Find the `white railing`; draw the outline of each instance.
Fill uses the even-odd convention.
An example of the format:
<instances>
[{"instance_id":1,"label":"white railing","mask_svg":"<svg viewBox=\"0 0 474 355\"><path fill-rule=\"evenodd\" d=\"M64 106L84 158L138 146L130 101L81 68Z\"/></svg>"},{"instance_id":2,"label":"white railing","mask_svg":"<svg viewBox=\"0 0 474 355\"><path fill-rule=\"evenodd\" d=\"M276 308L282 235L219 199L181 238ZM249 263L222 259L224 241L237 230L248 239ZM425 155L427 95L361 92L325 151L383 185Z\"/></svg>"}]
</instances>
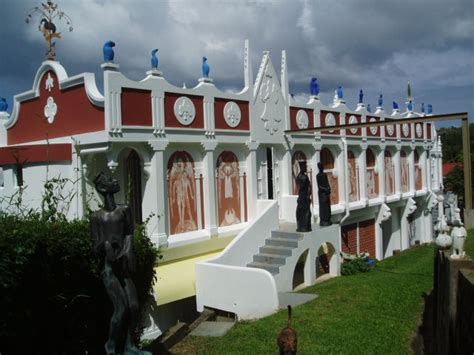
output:
<instances>
[{"instance_id":1,"label":"white railing","mask_svg":"<svg viewBox=\"0 0 474 355\"><path fill-rule=\"evenodd\" d=\"M252 260L254 255L258 253L260 247L264 245L266 238L270 237L269 231L278 229L278 206L276 201L270 200L258 200L257 205L258 217L230 243L220 255L210 260L196 263L196 294L197 310L202 311L205 306L234 313L241 319L253 319L260 318L273 313L278 309L278 293L275 281L272 275L267 270L245 267Z\"/></svg>"}]
</instances>

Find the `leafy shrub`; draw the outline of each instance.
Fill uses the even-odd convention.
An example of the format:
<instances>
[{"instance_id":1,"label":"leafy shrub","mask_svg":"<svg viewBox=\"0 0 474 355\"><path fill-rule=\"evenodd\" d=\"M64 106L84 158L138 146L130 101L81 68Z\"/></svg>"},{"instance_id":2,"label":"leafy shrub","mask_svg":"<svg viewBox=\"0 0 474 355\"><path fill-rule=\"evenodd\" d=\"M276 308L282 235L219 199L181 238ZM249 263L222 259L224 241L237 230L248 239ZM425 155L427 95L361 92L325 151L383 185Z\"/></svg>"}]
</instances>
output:
<instances>
[{"instance_id":1,"label":"leafy shrub","mask_svg":"<svg viewBox=\"0 0 474 355\"><path fill-rule=\"evenodd\" d=\"M344 275L352 275L356 274L360 272L366 272L370 270L370 268L368 264L368 258L366 257L356 257L355 259L351 260L348 262L343 263L341 269L341 274Z\"/></svg>"},{"instance_id":2,"label":"leafy shrub","mask_svg":"<svg viewBox=\"0 0 474 355\"><path fill-rule=\"evenodd\" d=\"M62 218L51 218L51 213L46 216L37 213L30 213L26 216L0 214L0 353L5 354L17 353L34 354L84 354L86 350L90 354L103 354L112 310L112 305L107 295L101 279L99 258L93 253L93 241L90 234L88 221L81 220L69 221ZM135 233L134 245L137 263L136 272L132 275L137 289L141 312L143 312L155 279L154 267L158 259L158 252L146 234L144 226L137 226ZM139 325L135 332L137 340L142 331Z\"/></svg>"}]
</instances>

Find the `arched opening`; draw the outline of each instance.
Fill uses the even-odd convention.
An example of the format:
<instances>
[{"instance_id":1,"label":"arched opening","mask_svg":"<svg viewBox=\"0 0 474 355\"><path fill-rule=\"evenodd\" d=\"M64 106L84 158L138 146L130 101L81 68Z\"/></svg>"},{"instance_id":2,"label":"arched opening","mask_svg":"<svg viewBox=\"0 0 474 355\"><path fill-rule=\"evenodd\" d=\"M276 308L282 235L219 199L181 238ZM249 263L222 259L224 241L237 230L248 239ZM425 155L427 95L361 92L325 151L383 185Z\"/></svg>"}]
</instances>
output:
<instances>
[{"instance_id":1,"label":"arched opening","mask_svg":"<svg viewBox=\"0 0 474 355\"><path fill-rule=\"evenodd\" d=\"M375 171L376 161L375 156L371 148L367 148L366 153L366 187L368 198L370 199L378 197L379 193L379 186L378 179L377 175Z\"/></svg>"},{"instance_id":2,"label":"arched opening","mask_svg":"<svg viewBox=\"0 0 474 355\"><path fill-rule=\"evenodd\" d=\"M331 187L331 194L330 198L331 200L331 204L338 204L339 200L338 181L337 175L335 170L335 162L334 157L331 151L327 148L323 148L320 153L320 160L324 167L324 171L327 175L329 183Z\"/></svg>"},{"instance_id":3,"label":"arched opening","mask_svg":"<svg viewBox=\"0 0 474 355\"><path fill-rule=\"evenodd\" d=\"M324 242L318 250L315 262L316 278L317 279L325 275L331 275L335 274L335 270L336 266L335 264L336 260L335 253L335 249L333 245L328 242Z\"/></svg>"},{"instance_id":4,"label":"arched opening","mask_svg":"<svg viewBox=\"0 0 474 355\"><path fill-rule=\"evenodd\" d=\"M400 153L400 166L401 172L400 170L401 178L401 188L402 192L408 192L409 190L409 168L407 155L405 150L401 150Z\"/></svg>"},{"instance_id":5,"label":"arched opening","mask_svg":"<svg viewBox=\"0 0 474 355\"><path fill-rule=\"evenodd\" d=\"M132 149L126 158L125 162L126 172L125 170L126 192L125 190L127 204L128 204L131 210L133 220L137 224L142 224L142 174L141 161L139 156L137 152Z\"/></svg>"},{"instance_id":6,"label":"arched opening","mask_svg":"<svg viewBox=\"0 0 474 355\"><path fill-rule=\"evenodd\" d=\"M309 253L309 249L306 250L306 251L302 253L297 262L294 270L293 277L293 290L300 287L305 284L305 271L308 253Z\"/></svg>"},{"instance_id":7,"label":"arched opening","mask_svg":"<svg viewBox=\"0 0 474 355\"><path fill-rule=\"evenodd\" d=\"M384 160L385 182L385 194L388 195L393 195L395 192L395 177L393 164L392 157L390 151L386 150L384 152Z\"/></svg>"},{"instance_id":8,"label":"arched opening","mask_svg":"<svg viewBox=\"0 0 474 355\"><path fill-rule=\"evenodd\" d=\"M414 161L415 181L415 186L416 190L421 190L423 186L422 181L422 171L420 161L420 156L417 150L415 150L414 153Z\"/></svg>"},{"instance_id":9,"label":"arched opening","mask_svg":"<svg viewBox=\"0 0 474 355\"><path fill-rule=\"evenodd\" d=\"M219 156L216 163L217 175L218 204L219 224L221 226L226 226L241 223L243 214L240 195L241 191L240 186L239 163L235 154L230 151L224 151Z\"/></svg>"},{"instance_id":10,"label":"arched opening","mask_svg":"<svg viewBox=\"0 0 474 355\"><path fill-rule=\"evenodd\" d=\"M353 152L349 150L348 153L348 167L349 189L349 201L351 202L358 201L359 199L359 175L358 168L356 162L356 158Z\"/></svg>"},{"instance_id":11,"label":"arched opening","mask_svg":"<svg viewBox=\"0 0 474 355\"><path fill-rule=\"evenodd\" d=\"M297 183L296 184L296 179L300 171L300 167L299 162L302 161L307 161L306 155L301 151L295 151L292 157L292 187L293 195L298 195L299 193L299 187Z\"/></svg>"},{"instance_id":12,"label":"arched opening","mask_svg":"<svg viewBox=\"0 0 474 355\"><path fill-rule=\"evenodd\" d=\"M194 162L190 154L185 151L178 151L173 153L168 162L167 168L168 182L168 189L170 217L170 234L175 234L188 232L197 230L198 226L197 215L197 201L195 177Z\"/></svg>"}]
</instances>

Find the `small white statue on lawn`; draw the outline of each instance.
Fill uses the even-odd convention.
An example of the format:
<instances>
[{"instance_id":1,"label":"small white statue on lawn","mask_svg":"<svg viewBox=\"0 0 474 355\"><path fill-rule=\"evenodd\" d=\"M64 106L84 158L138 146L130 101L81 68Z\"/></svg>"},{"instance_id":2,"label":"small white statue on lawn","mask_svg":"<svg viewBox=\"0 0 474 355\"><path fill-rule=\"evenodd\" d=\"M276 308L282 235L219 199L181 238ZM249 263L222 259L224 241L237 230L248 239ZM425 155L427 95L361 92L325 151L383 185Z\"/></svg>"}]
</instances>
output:
<instances>
[{"instance_id":1,"label":"small white statue on lawn","mask_svg":"<svg viewBox=\"0 0 474 355\"><path fill-rule=\"evenodd\" d=\"M459 259L464 258L465 254L464 249L464 244L467 236L467 232L462 223L459 214L460 210L457 207L454 214L456 218L453 223L454 227L453 227L451 232L452 242L452 250L451 259Z\"/></svg>"}]
</instances>

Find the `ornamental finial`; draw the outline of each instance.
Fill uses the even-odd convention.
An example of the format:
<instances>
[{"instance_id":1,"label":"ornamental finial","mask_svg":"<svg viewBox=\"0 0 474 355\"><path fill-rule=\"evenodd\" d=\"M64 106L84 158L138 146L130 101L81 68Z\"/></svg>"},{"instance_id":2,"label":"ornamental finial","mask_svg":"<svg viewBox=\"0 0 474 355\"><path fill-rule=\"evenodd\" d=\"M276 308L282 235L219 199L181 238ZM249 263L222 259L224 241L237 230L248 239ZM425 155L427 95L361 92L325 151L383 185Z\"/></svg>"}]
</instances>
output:
<instances>
[{"instance_id":1,"label":"ornamental finial","mask_svg":"<svg viewBox=\"0 0 474 355\"><path fill-rule=\"evenodd\" d=\"M72 19L69 16L59 9L57 4L50 0L45 3L41 3L41 7L37 6L29 10L25 21L28 25L35 15L39 15L40 18L38 30L42 33L48 45L48 50L46 53L48 60L55 60L56 56L55 48L56 42L52 41L55 39L61 39L61 33L57 31L55 23L53 23L53 19L64 20L69 27L69 32L73 31Z\"/></svg>"}]
</instances>

